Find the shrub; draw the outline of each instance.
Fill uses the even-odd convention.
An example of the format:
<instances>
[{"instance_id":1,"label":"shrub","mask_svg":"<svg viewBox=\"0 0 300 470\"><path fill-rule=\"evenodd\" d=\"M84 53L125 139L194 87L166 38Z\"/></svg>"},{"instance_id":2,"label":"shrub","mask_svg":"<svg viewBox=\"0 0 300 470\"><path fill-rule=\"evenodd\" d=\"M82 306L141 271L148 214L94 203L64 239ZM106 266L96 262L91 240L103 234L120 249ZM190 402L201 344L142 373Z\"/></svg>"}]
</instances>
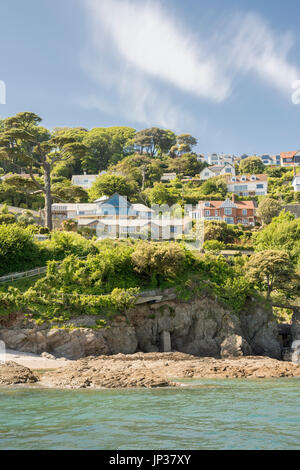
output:
<instances>
[{"instance_id":1,"label":"shrub","mask_svg":"<svg viewBox=\"0 0 300 470\"><path fill-rule=\"evenodd\" d=\"M217 240L208 240L204 242L203 247L206 251L218 252L225 249L225 245L224 243Z\"/></svg>"},{"instance_id":2,"label":"shrub","mask_svg":"<svg viewBox=\"0 0 300 470\"><path fill-rule=\"evenodd\" d=\"M66 232L53 232L51 237L51 241L47 242L47 247L49 251L49 259L61 260L70 255L73 254L80 257L84 257L92 253L97 253L97 250L93 243L80 235L76 233L72 232Z\"/></svg>"},{"instance_id":3,"label":"shrub","mask_svg":"<svg viewBox=\"0 0 300 470\"><path fill-rule=\"evenodd\" d=\"M14 214L8 213L4 213L0 214L0 225L6 224L4 225L14 224L16 221L16 216L15 218Z\"/></svg>"},{"instance_id":4,"label":"shrub","mask_svg":"<svg viewBox=\"0 0 300 470\"><path fill-rule=\"evenodd\" d=\"M136 272L157 284L159 286L163 278L169 279L173 279L180 275L185 269L186 254L184 248L177 243L155 243L139 242L136 249L132 255L132 261Z\"/></svg>"},{"instance_id":5,"label":"shrub","mask_svg":"<svg viewBox=\"0 0 300 470\"><path fill-rule=\"evenodd\" d=\"M34 240L31 232L27 228L23 228L15 224L10 225L0 225L0 275L4 275L12 272L23 271L30 269L37 266L43 266L46 260L41 254L39 246Z\"/></svg>"}]
</instances>

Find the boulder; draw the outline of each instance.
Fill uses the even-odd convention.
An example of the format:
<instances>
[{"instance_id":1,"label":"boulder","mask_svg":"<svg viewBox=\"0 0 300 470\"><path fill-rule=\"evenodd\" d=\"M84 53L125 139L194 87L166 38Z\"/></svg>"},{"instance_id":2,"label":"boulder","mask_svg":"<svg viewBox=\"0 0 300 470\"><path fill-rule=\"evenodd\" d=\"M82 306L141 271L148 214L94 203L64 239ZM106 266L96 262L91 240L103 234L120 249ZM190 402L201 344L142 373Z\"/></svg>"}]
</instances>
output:
<instances>
[{"instance_id":1,"label":"boulder","mask_svg":"<svg viewBox=\"0 0 300 470\"><path fill-rule=\"evenodd\" d=\"M251 353L251 349L247 341L240 336L235 334L233 334L224 339L224 340L221 344L221 349L220 353L222 358L233 357L237 357L245 355L250 355Z\"/></svg>"}]
</instances>

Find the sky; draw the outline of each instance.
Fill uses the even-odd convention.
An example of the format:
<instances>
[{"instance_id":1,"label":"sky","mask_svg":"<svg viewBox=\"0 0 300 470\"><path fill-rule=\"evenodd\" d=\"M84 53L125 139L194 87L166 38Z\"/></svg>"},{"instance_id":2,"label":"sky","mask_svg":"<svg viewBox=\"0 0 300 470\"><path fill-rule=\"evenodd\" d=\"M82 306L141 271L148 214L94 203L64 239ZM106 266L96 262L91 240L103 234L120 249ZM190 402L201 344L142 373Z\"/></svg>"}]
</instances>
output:
<instances>
[{"instance_id":1,"label":"sky","mask_svg":"<svg viewBox=\"0 0 300 470\"><path fill-rule=\"evenodd\" d=\"M138 130L155 126L171 129L177 133L190 133L198 139L197 151L206 154L214 152L237 154L273 154L300 148L300 88L300 34L299 30L300 0L205 0L25 0L2 0L0 8L0 82L6 86L6 104L0 104L0 117L6 117L22 111L33 111L43 118L43 125L51 129L62 126L91 128L123 125L133 127Z\"/></svg>"}]
</instances>

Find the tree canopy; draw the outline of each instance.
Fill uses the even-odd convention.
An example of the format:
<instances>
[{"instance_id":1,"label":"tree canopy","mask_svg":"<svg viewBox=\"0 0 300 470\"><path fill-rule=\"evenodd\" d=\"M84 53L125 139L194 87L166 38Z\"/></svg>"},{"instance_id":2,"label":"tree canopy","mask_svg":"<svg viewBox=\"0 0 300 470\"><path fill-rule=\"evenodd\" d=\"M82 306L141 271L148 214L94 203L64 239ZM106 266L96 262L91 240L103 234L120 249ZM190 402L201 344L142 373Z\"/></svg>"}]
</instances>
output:
<instances>
[{"instance_id":1,"label":"tree canopy","mask_svg":"<svg viewBox=\"0 0 300 470\"><path fill-rule=\"evenodd\" d=\"M249 174L260 174L264 172L265 168L265 166L260 158L255 156L251 156L241 160L239 167L239 171L240 173Z\"/></svg>"}]
</instances>

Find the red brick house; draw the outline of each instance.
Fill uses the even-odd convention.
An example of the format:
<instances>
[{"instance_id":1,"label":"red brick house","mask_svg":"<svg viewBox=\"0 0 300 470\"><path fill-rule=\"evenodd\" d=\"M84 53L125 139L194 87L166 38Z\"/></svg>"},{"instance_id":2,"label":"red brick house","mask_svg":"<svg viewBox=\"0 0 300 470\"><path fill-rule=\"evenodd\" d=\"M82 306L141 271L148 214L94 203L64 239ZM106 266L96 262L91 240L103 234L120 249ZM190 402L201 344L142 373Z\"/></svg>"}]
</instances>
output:
<instances>
[{"instance_id":1,"label":"red brick house","mask_svg":"<svg viewBox=\"0 0 300 470\"><path fill-rule=\"evenodd\" d=\"M195 211L194 209L191 214L194 219L217 220L222 220L229 224L240 224L254 226L256 221L254 201L235 201L234 194L231 201L229 198L224 201L199 201Z\"/></svg>"}]
</instances>

